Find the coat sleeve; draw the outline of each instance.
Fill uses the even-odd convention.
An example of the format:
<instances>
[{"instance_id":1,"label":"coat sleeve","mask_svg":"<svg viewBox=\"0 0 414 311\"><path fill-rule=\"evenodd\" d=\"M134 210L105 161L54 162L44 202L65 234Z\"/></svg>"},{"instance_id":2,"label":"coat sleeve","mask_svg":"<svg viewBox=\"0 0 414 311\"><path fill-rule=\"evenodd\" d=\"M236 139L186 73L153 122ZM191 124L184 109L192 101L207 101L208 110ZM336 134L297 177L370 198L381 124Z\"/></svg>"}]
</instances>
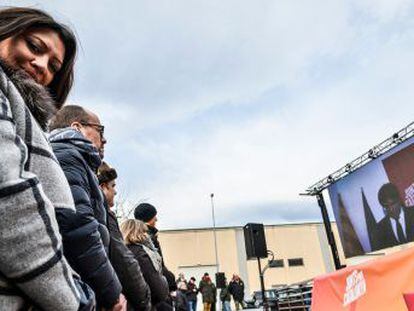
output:
<instances>
[{"instance_id":1,"label":"coat sleeve","mask_svg":"<svg viewBox=\"0 0 414 311\"><path fill-rule=\"evenodd\" d=\"M123 292L129 304L131 304L136 310L149 310L151 307L151 300L149 287L144 278L139 264L130 250L125 245L115 219L110 218L108 221L108 227L110 234L110 260L119 278L123 288Z\"/></svg>"},{"instance_id":2,"label":"coat sleeve","mask_svg":"<svg viewBox=\"0 0 414 311\"><path fill-rule=\"evenodd\" d=\"M234 284L232 280L229 284L228 289L230 294L233 295L234 295L233 289L234 291Z\"/></svg>"},{"instance_id":3,"label":"coat sleeve","mask_svg":"<svg viewBox=\"0 0 414 311\"><path fill-rule=\"evenodd\" d=\"M27 147L17 134L9 103L4 94L0 90L0 235L1 239L0 248L0 274L18 288L29 298L45 310L75 310L79 307L78 293L74 285L69 266L63 256L61 238L54 213L54 207L43 191L37 176L23 168L27 158ZM1 291L4 284L0 284Z\"/></svg>"},{"instance_id":4,"label":"coat sleeve","mask_svg":"<svg viewBox=\"0 0 414 311\"><path fill-rule=\"evenodd\" d=\"M176 291L177 289L177 284L175 280L175 275L163 264L162 269L162 273L166 280L167 280L169 291Z\"/></svg>"},{"instance_id":5,"label":"coat sleeve","mask_svg":"<svg viewBox=\"0 0 414 311\"><path fill-rule=\"evenodd\" d=\"M106 254L98 228L99 224L95 218L91 204L90 197L88 190L87 172L81 161L75 153L65 150L65 153L55 152L57 157L69 183L75 203L76 212L70 212L64 209L56 209L57 217L59 223L64 245L65 255L75 270L79 273L83 280L91 286L95 293L99 304L106 308L108 308L115 304L122 290L121 285L115 272Z\"/></svg>"}]
</instances>

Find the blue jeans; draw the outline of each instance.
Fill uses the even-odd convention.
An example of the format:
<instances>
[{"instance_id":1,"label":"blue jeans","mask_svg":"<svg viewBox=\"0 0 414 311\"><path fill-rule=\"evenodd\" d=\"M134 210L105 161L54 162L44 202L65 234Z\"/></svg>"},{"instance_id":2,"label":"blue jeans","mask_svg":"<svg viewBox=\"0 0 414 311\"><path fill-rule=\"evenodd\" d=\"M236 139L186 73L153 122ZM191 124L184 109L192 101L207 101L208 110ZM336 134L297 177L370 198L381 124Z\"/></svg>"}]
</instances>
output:
<instances>
[{"instance_id":1,"label":"blue jeans","mask_svg":"<svg viewBox=\"0 0 414 311\"><path fill-rule=\"evenodd\" d=\"M230 301L222 301L222 307L223 311L231 311L231 306Z\"/></svg>"},{"instance_id":2,"label":"blue jeans","mask_svg":"<svg viewBox=\"0 0 414 311\"><path fill-rule=\"evenodd\" d=\"M188 311L196 311L197 307L197 300L194 301L188 300Z\"/></svg>"}]
</instances>

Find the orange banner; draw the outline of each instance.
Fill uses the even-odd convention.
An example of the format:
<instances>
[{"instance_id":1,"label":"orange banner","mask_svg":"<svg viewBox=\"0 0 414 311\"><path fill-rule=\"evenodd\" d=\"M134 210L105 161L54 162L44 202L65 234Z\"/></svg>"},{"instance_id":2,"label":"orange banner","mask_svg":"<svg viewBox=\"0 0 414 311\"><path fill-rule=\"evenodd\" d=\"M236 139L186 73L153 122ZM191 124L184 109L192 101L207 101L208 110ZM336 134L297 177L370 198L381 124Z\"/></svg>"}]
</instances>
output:
<instances>
[{"instance_id":1,"label":"orange banner","mask_svg":"<svg viewBox=\"0 0 414 311\"><path fill-rule=\"evenodd\" d=\"M312 311L333 311L337 310L352 311L408 311L406 310L414 311L414 248L410 248L405 250L376 259L363 264L348 267L340 270L314 279L314 286L312 294Z\"/></svg>"}]
</instances>

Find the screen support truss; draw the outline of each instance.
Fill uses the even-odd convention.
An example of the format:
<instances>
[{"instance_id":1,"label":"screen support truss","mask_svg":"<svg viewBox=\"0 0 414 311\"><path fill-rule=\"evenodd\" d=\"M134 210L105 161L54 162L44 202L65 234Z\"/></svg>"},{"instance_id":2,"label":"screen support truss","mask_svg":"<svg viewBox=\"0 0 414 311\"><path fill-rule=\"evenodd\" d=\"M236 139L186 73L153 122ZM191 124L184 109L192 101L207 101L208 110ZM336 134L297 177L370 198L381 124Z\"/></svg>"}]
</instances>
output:
<instances>
[{"instance_id":1,"label":"screen support truss","mask_svg":"<svg viewBox=\"0 0 414 311\"><path fill-rule=\"evenodd\" d=\"M303 195L307 195L314 196L321 192L328 187L333 183L343 178L364 165L383 154L389 150L410 138L414 135L414 121L407 126L394 134L379 144L375 146L357 158L342 167L326 177L320 180L311 186L307 188Z\"/></svg>"},{"instance_id":2,"label":"screen support truss","mask_svg":"<svg viewBox=\"0 0 414 311\"><path fill-rule=\"evenodd\" d=\"M408 139L414 136L414 121L385 140L372 148L365 153L329 175L306 189L305 193L300 195L315 196L317 197L319 207L320 207L323 220L335 267L337 270L343 267L340 262L339 254L334 237L329 216L323 196L322 191L329 187L333 183L343 178L364 165L383 154L394 147L402 143Z\"/></svg>"}]
</instances>

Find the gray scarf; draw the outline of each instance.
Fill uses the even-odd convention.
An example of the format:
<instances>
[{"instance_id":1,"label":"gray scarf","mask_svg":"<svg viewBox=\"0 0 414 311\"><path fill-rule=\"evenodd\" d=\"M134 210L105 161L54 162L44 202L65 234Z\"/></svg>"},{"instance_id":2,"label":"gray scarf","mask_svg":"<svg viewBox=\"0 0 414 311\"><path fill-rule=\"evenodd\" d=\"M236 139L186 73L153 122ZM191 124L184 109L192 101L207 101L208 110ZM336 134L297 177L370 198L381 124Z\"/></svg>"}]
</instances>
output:
<instances>
[{"instance_id":1,"label":"gray scarf","mask_svg":"<svg viewBox=\"0 0 414 311\"><path fill-rule=\"evenodd\" d=\"M156 271L157 271L162 274L162 259L156 248L149 237L148 236L145 240L140 243L145 251L149 257Z\"/></svg>"}]
</instances>

